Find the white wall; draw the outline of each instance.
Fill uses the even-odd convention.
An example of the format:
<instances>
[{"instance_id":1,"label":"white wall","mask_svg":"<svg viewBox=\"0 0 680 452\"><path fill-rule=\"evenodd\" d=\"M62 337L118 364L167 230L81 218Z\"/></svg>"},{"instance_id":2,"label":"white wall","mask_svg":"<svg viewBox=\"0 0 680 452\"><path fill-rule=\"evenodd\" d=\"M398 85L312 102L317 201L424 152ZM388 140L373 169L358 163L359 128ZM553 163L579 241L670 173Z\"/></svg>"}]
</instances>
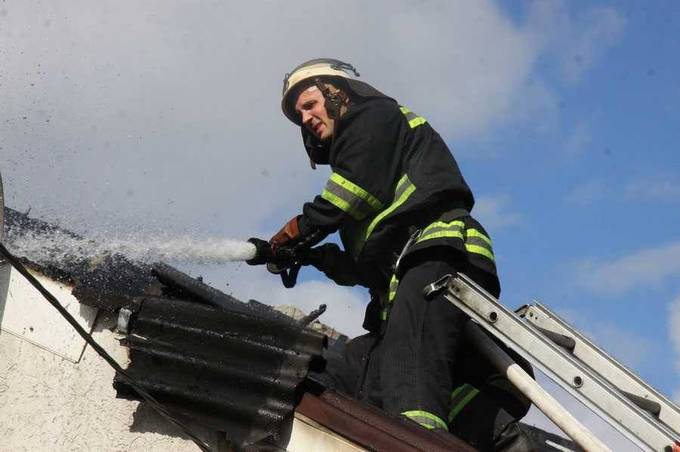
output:
<instances>
[{"instance_id":1,"label":"white wall","mask_svg":"<svg viewBox=\"0 0 680 452\"><path fill-rule=\"evenodd\" d=\"M88 346L79 362L74 363L17 335L2 331L0 335L0 451L198 451L197 447L145 405L137 410L138 403L115 398L115 392L112 386L114 371ZM120 364L125 365L127 358L126 349L119 345L116 335L108 329L115 323L114 317L100 315L96 322L94 337ZM55 321L61 319L55 309L45 302L40 308L40 318L52 315ZM200 437L213 441L217 438L214 433L194 427Z\"/></svg>"}]
</instances>

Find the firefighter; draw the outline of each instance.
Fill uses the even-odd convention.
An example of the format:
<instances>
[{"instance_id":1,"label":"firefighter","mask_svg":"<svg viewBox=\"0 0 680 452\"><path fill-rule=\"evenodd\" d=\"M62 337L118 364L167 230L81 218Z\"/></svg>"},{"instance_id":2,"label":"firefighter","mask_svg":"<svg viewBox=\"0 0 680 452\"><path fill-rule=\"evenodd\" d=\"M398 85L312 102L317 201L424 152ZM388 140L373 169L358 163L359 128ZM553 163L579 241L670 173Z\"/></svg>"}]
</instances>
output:
<instances>
[{"instance_id":1,"label":"firefighter","mask_svg":"<svg viewBox=\"0 0 680 452\"><path fill-rule=\"evenodd\" d=\"M331 174L321 194L303 206L302 213L289 220L267 244L273 252L303 242L309 247L338 230L344 250L332 243L314 247L306 260L340 285L361 285L369 288L371 296L363 327L370 332L349 342L344 357L329 360L324 382L397 415L404 416L427 428L449 430L482 450L502 449L503 444L517 443L517 422L527 411L530 403L470 351L461 332L469 318L440 295L427 301L421 292L425 286L448 274L465 273L497 298L500 291L491 239L485 229L470 214L474 204L474 197L448 147L426 119L361 80L354 66L334 59L314 59L301 64L285 76L281 106L286 117L300 127L305 148L312 167L330 164Z\"/></svg>"}]
</instances>

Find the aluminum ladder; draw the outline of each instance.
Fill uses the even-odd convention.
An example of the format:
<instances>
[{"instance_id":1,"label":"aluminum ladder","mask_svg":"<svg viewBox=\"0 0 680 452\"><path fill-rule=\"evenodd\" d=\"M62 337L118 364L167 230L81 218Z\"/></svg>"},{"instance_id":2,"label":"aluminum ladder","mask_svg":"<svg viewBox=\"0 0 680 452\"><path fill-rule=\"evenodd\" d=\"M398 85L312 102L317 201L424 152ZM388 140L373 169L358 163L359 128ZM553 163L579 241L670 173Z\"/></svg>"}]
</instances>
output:
<instances>
[{"instance_id":1,"label":"aluminum ladder","mask_svg":"<svg viewBox=\"0 0 680 452\"><path fill-rule=\"evenodd\" d=\"M680 451L680 408L649 386L638 376L618 362L541 304L526 305L514 312L506 308L464 274L460 273L454 276L448 275L424 288L425 296L430 297L437 293L442 293L446 299L468 314L477 324L520 354L564 389L605 420L643 450L671 452Z\"/></svg>"}]
</instances>

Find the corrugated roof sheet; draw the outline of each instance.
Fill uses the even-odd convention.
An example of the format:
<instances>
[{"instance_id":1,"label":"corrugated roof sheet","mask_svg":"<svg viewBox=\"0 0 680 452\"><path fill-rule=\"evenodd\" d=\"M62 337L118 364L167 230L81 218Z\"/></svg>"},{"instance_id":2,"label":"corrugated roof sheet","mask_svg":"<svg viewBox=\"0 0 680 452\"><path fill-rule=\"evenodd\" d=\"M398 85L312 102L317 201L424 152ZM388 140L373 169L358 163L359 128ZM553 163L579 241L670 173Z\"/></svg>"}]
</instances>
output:
<instances>
[{"instance_id":1,"label":"corrugated roof sheet","mask_svg":"<svg viewBox=\"0 0 680 452\"><path fill-rule=\"evenodd\" d=\"M239 443L252 443L267 437L278 435L281 421L295 408L295 389L305 377L312 361L320 356L326 337L291 322L202 305L192 302L162 298L145 298L140 300L132 316L124 343L130 350L130 364L126 370L147 390L159 400L179 412L218 430L227 432L229 437ZM118 377L113 381L119 397L136 398L135 393Z\"/></svg>"}]
</instances>

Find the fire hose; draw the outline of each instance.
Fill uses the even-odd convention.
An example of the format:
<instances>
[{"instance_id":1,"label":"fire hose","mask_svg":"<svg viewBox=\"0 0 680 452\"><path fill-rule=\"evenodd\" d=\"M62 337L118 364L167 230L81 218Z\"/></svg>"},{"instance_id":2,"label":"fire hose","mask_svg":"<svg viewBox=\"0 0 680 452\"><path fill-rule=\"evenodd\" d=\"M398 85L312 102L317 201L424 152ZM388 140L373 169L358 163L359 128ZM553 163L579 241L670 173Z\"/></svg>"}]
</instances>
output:
<instances>
[{"instance_id":1,"label":"fire hose","mask_svg":"<svg viewBox=\"0 0 680 452\"><path fill-rule=\"evenodd\" d=\"M289 245L274 248L270 242L257 238L251 238L247 241L255 246L255 254L253 258L246 260L249 265L260 265L265 264L267 269L270 273L280 275L284 287L291 288L296 285L299 272L302 266L308 264L314 253L313 245L317 243L322 236L321 231L317 231Z\"/></svg>"}]
</instances>

